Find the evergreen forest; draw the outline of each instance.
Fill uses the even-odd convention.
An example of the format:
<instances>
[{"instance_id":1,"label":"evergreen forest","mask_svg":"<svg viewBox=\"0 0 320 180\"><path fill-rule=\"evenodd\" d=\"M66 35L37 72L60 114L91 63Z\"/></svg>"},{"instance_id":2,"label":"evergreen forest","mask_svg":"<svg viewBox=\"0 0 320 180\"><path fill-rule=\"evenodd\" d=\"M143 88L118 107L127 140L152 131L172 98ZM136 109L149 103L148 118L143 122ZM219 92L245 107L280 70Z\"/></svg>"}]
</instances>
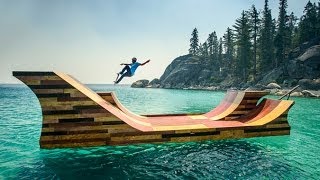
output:
<instances>
[{"instance_id":1,"label":"evergreen forest","mask_svg":"<svg viewBox=\"0 0 320 180\"><path fill-rule=\"evenodd\" d=\"M194 28L191 35L189 54L196 56L210 63L214 71L220 72L221 78L227 76L242 82L254 82L261 78L266 72L279 67L283 68L284 76L288 75L288 65L291 53L294 49L304 43L320 37L320 1L316 3L307 2L305 6L301 17L296 17L293 12L288 12L288 7L287 0L279 0L279 13L278 17L273 17L269 5L269 1L265 0L263 9L257 9L253 4L250 9L242 11L241 15L235 21L234 25L226 29L223 37L218 37L215 31L209 34L206 42L199 42L198 29Z\"/></svg>"}]
</instances>

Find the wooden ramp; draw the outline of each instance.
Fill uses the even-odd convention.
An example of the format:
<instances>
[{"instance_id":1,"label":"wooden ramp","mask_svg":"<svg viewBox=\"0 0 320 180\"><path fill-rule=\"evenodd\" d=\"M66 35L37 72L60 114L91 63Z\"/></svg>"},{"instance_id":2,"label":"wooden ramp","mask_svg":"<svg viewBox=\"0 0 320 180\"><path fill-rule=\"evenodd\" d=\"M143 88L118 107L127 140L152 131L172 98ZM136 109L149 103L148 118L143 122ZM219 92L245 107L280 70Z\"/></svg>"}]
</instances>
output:
<instances>
[{"instance_id":1,"label":"wooden ramp","mask_svg":"<svg viewBox=\"0 0 320 180\"><path fill-rule=\"evenodd\" d=\"M90 146L123 144L157 142L172 142L206 140L250 137L272 135L281 135L290 133L290 127L287 121L287 114L290 108L293 104L293 101L275 100L268 99L256 106L257 101L263 96L267 94L266 92L250 92L228 91L222 102L210 112L204 114L190 115L159 115L143 116L133 113L124 107L116 97L114 93L96 93L81 83L71 76L60 72L37 72L17 71L12 74L29 86L38 98L42 109L43 119L43 123L40 141L40 146L44 148Z\"/></svg>"}]
</instances>

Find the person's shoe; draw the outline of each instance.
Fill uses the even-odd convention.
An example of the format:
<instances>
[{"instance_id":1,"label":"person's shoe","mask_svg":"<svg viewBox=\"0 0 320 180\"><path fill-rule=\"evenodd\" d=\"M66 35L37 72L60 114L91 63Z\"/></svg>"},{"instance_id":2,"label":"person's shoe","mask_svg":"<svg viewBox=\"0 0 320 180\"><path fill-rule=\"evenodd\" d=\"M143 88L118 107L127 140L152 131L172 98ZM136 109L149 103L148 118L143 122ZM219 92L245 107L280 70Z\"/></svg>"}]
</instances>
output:
<instances>
[{"instance_id":1,"label":"person's shoe","mask_svg":"<svg viewBox=\"0 0 320 180\"><path fill-rule=\"evenodd\" d=\"M114 84L117 84L117 81L119 77L120 73L115 73L117 74L116 81L115 79Z\"/></svg>"}]
</instances>

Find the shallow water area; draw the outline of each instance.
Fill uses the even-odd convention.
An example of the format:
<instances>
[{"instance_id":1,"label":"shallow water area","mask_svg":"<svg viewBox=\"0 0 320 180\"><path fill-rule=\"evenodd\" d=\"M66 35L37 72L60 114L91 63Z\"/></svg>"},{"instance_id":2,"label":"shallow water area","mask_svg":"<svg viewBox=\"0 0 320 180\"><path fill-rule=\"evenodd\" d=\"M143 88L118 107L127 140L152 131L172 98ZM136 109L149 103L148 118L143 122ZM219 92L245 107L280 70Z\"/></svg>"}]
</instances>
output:
<instances>
[{"instance_id":1,"label":"shallow water area","mask_svg":"<svg viewBox=\"0 0 320 180\"><path fill-rule=\"evenodd\" d=\"M304 98L292 98L296 102L289 114L289 122L292 128L290 136L281 136L231 140L178 143L147 144L82 148L49 149L39 149L39 139L41 127L41 112L39 102L30 89L23 85L5 85L0 85L0 179L87 179L91 178L104 179L222 179L320 179L320 162L319 157L320 139L320 99ZM141 114L184 113L196 113L208 111L219 104L226 92L199 91L194 90L142 89L134 89L124 85L88 85L94 90L100 92L115 91L120 101L133 112Z\"/></svg>"}]
</instances>

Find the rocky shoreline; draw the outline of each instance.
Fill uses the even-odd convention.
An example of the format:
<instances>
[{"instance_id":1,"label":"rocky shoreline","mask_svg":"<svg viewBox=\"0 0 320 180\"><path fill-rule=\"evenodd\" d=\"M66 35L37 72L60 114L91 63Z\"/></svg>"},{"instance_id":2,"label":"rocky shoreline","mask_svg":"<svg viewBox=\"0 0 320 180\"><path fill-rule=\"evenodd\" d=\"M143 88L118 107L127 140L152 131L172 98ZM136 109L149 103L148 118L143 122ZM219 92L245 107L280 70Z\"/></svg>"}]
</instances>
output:
<instances>
[{"instance_id":1,"label":"rocky shoreline","mask_svg":"<svg viewBox=\"0 0 320 180\"><path fill-rule=\"evenodd\" d=\"M166 89L174 89L193 90L197 90L216 91L239 90L250 91L267 91L272 95L278 96L282 96L290 91L294 87L288 88L289 87L283 88L281 88L281 86L275 83L269 83L265 88L261 88L251 87L244 89L234 88L224 89L219 87L213 86L193 86L181 88L163 88ZM320 98L320 90L311 90L298 87L297 89L293 91L290 95L292 97L305 97ZM136 88L161 88L159 84L149 82L148 80L139 80L132 84L131 87Z\"/></svg>"}]
</instances>

